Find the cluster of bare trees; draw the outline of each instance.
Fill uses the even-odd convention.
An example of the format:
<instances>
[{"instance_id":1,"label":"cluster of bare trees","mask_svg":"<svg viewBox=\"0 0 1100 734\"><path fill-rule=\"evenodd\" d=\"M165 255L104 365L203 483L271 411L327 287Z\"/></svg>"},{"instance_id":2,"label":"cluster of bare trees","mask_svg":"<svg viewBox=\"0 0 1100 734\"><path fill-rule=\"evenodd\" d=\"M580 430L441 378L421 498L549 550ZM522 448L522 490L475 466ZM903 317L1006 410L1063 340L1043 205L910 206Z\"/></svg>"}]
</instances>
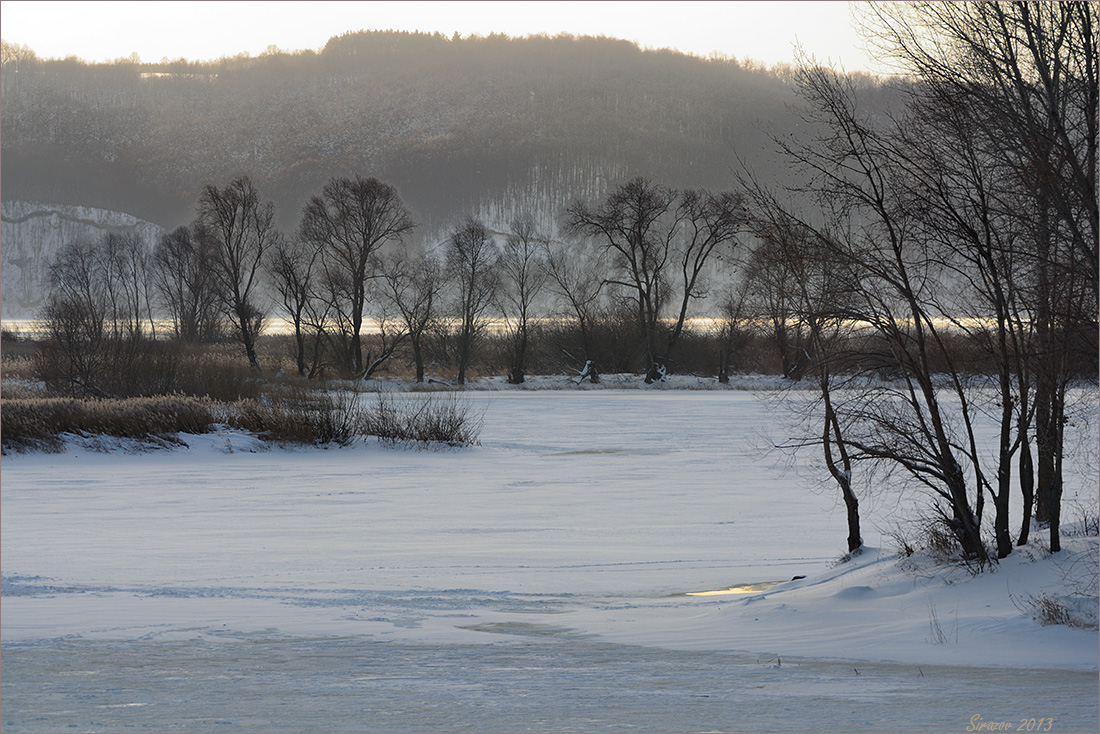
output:
<instances>
[{"instance_id":1,"label":"cluster of bare trees","mask_svg":"<svg viewBox=\"0 0 1100 734\"><path fill-rule=\"evenodd\" d=\"M595 240L607 256L610 275L603 282L622 289L631 303L642 337L647 365L646 382L654 382L666 373L668 359L682 334L691 302L706 295L708 285L706 279L707 268L715 254L731 250L747 220L739 197L730 193L715 194L693 190L677 192L652 184L644 179L634 179L611 193L603 204L594 209L582 202L576 202L568 210L570 228L575 232Z\"/></svg>"},{"instance_id":2,"label":"cluster of bare trees","mask_svg":"<svg viewBox=\"0 0 1100 734\"><path fill-rule=\"evenodd\" d=\"M1023 519L1015 543L1027 544L1032 516L1049 525L1051 550L1059 550L1063 433L1068 420L1067 390L1075 376L1096 376L1098 286L1096 6L1088 3L929 3L869 7L865 25L908 74L906 109L894 117L874 119L863 111L852 79L809 63L797 75L817 138L780 144L784 155L801 169L805 185L783 198L748 179L760 247L754 258L756 286L766 297L782 339L797 329L797 348L784 363L789 375L811 374L819 387L817 426L801 442L819 446L849 508L849 548L861 545L852 476L856 467L899 470L934 494L938 516L966 557L983 563L990 557L980 534L987 499L993 506L994 545L998 558L1013 550L1009 501L1018 485ZM993 383L978 381L948 343L960 332L996 366ZM984 414L995 417L998 427L995 456L985 455L978 427ZM898 379L888 382L866 379L860 367L889 365Z\"/></svg>"},{"instance_id":3,"label":"cluster of bare trees","mask_svg":"<svg viewBox=\"0 0 1100 734\"><path fill-rule=\"evenodd\" d=\"M642 346L654 380L667 369L665 363L683 329L692 301L705 295L704 270L715 252L730 249L744 220L739 199L731 194L715 195L700 191L675 192L638 178L619 187L595 211L581 201L569 208L569 228L580 237L596 236L606 257L582 258L579 251L589 250L583 243L552 242L529 215L515 218L508 233L495 233L474 217L455 227L438 251L418 252L409 247L383 248L388 243L401 243L414 224L393 187L373 179L334 179L305 208L297 237L276 251L271 272L297 337L299 372L311 375L323 353L343 353L348 373L368 377L405 342L410 346L418 381L424 378L424 339L432 334L449 330L457 381L463 385L487 329L494 326L504 332L508 346L508 381L524 382L532 336L540 320L555 309L576 320L585 339L602 294L618 293L632 302ZM365 314L371 317L377 330L376 353L363 357L360 334ZM593 379L599 378L587 342L576 359ZM675 320L669 325L666 307L676 294Z\"/></svg>"},{"instance_id":4,"label":"cluster of bare trees","mask_svg":"<svg viewBox=\"0 0 1100 734\"><path fill-rule=\"evenodd\" d=\"M620 186L595 205L578 200L566 212L567 243L550 239L529 215L516 217L507 233L496 232L474 217L454 227L445 241L429 249L408 242L414 219L393 186L373 178L335 178L305 204L297 230L287 235L275 228L273 203L263 201L249 177L239 177L223 187L203 187L193 222L162 236L147 256L143 244L115 237L69 247L58 256L48 318L62 336L64 311L96 320L80 340L70 336L67 353L88 354L93 339L129 339L133 344L153 336L157 316L167 316L171 338L186 344L236 338L253 369L259 369L256 341L270 315L284 317L294 333L296 371L311 378L323 373L369 378L399 351L412 358L418 382L424 380L428 344L455 368L457 383L464 384L491 331L496 344L505 343L508 380L524 382L533 345L547 321L574 324L580 343L562 350L561 361L595 382L600 378L593 327L626 316L633 354L641 355L649 382L663 377L696 301L706 296L712 263L731 254L747 219L739 196L695 190L675 191L638 177ZM72 300L79 284L104 291L99 303L89 291L78 304Z\"/></svg>"},{"instance_id":5,"label":"cluster of bare trees","mask_svg":"<svg viewBox=\"0 0 1100 734\"><path fill-rule=\"evenodd\" d=\"M97 395L111 394L103 385L135 378L137 363L150 356L149 345L155 342L158 316L168 314L174 338L186 343L216 340L232 332L243 345L250 364L258 369L255 342L263 327L264 311L260 294L265 253L282 240L273 223L273 206L261 201L249 178L242 176L221 189L212 185L203 188L195 221L162 237L151 251L136 236L107 233L97 241L68 242L50 267L50 289L44 313L54 353L49 360L51 377L65 381L73 393Z\"/></svg>"},{"instance_id":6,"label":"cluster of bare trees","mask_svg":"<svg viewBox=\"0 0 1100 734\"><path fill-rule=\"evenodd\" d=\"M149 263L145 246L136 236L107 233L98 241L77 241L66 244L49 270L50 295L44 308L44 315L51 347L49 358L54 367L45 377L53 377L53 372L60 373L77 393L97 396L108 394L98 378L106 372L122 372L139 358L137 347L151 323L149 310L151 281L148 276Z\"/></svg>"}]
</instances>

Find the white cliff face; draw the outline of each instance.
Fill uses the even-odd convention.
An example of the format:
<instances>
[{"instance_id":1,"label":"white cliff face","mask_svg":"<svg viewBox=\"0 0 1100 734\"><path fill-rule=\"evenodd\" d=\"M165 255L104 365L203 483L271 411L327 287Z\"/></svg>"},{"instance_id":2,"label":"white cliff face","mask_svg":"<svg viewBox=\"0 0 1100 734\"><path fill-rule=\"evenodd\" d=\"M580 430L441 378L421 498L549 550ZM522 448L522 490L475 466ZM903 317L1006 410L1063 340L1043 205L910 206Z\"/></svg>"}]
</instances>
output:
<instances>
[{"instance_id":1,"label":"white cliff face","mask_svg":"<svg viewBox=\"0 0 1100 734\"><path fill-rule=\"evenodd\" d=\"M50 261L64 244L82 239L96 240L106 233L135 233L150 251L164 230L159 226L124 213L88 207L12 200L0 203L0 315L5 319L35 318L45 301L47 272Z\"/></svg>"}]
</instances>

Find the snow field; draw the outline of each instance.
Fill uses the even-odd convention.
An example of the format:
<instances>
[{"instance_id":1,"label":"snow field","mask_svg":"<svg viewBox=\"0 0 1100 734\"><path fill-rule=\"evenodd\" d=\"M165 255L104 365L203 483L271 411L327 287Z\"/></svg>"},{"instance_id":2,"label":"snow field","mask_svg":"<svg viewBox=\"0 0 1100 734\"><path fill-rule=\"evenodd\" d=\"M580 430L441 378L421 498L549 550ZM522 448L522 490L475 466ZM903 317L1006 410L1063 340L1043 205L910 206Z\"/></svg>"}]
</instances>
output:
<instances>
[{"instance_id":1,"label":"snow field","mask_svg":"<svg viewBox=\"0 0 1100 734\"><path fill-rule=\"evenodd\" d=\"M701 713L692 726L744 730L951 730L978 713L986 720L1043 713L1020 708L1018 691L1040 685L1057 701L1057 730L1097 726L1097 632L1036 624L1014 602L1041 591L1064 593L1069 559L1096 556L1096 538L1069 538L1063 559L1051 559L1038 547L1022 550L979 578L915 559L900 563L888 537L899 501L886 492L865 502L865 553L843 565L844 509L835 493L805 486L806 463L785 472L765 449L786 418L749 391L605 390L469 392L485 419L480 448L406 451L367 443L344 449L267 449L252 437L231 433L186 437L189 450L140 452L72 450L4 457L2 521L4 685L4 729L30 731L46 700L58 700L40 727L85 726L101 713L106 730L130 721L167 730L672 730L688 725L674 713L689 700ZM407 697L387 707L374 683L325 716L320 703L340 688L314 658L354 676L368 651L381 681L404 670ZM180 657L190 695L226 708L225 718L201 716L154 677L105 689L101 677L136 668L158 672L169 650ZM512 649L532 706L504 705L497 650ZM958 690L949 719L930 717L918 691L908 706L897 696L916 676L930 700ZM277 717L262 702L297 680L316 694ZM60 659L95 672L96 689L74 703L74 678L58 678ZM223 693L203 677L239 658L258 678L225 680ZM684 593L768 581L784 582L758 593L698 597ZM1066 493L1088 503L1095 496L1094 477L1072 476ZM428 694L452 701L453 709L398 713ZM961 682L984 679L991 699L978 707ZM373 701L369 722L346 707L353 701ZM642 669L664 660L667 688ZM577 686L608 693L574 706ZM240 684L255 698L233 710L233 690ZM817 697L808 709L774 704L797 697ZM859 722L840 712L860 710Z\"/></svg>"}]
</instances>

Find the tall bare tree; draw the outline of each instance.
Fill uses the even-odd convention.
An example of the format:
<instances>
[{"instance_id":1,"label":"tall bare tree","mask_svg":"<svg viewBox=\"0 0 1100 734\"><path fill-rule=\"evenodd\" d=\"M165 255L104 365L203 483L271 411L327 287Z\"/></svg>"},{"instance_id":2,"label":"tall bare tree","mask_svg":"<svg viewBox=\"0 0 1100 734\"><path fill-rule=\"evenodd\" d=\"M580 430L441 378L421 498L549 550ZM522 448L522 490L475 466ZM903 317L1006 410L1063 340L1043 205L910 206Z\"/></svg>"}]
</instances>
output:
<instances>
[{"instance_id":1,"label":"tall bare tree","mask_svg":"<svg viewBox=\"0 0 1100 734\"><path fill-rule=\"evenodd\" d=\"M990 558L981 536L981 506L988 485L974 430L975 409L957 371L950 370L946 394L941 388L939 359L947 353L936 293L945 286L942 252L922 234L916 212L905 198L905 151L887 131L880 130L859 111L853 80L824 67L806 66L799 73L800 90L809 104L809 121L820 133L795 145L781 143L783 150L802 171L815 196L816 222L805 215L788 214L827 251L830 261L843 264L853 297L846 317L868 325L897 366L900 379L896 385L863 384L863 389L847 392L844 404L832 403L845 427L842 441L852 461L870 461L900 468L943 502L932 505L966 557L982 564Z\"/></svg>"},{"instance_id":2,"label":"tall bare tree","mask_svg":"<svg viewBox=\"0 0 1100 734\"><path fill-rule=\"evenodd\" d=\"M858 328L854 321L858 299L851 284L859 281L858 274L850 272L848 260L838 257L831 243L788 213L775 197L757 184L746 182L746 189L753 202L752 231L763 244L754 252L753 261L758 267L748 273L752 279L747 288L763 292L774 310L765 313L783 334L790 327L801 336L797 378L807 375L815 381L816 391L810 405L798 404L795 409L808 429L805 435L794 438L790 446L799 449L809 446L820 446L827 471L839 489L846 508L848 552L856 552L862 547L859 502L853 481L854 457L848 443L847 422L836 397L851 381L851 362L842 345L853 343Z\"/></svg>"},{"instance_id":3,"label":"tall bare tree","mask_svg":"<svg viewBox=\"0 0 1100 734\"><path fill-rule=\"evenodd\" d=\"M510 338L511 354L508 383L519 384L525 381L528 351L533 323L535 301L545 287L548 275L544 259L547 245L547 238L538 231L534 218L528 215L516 218L511 225L512 231L506 238L499 257L501 281L499 300Z\"/></svg>"},{"instance_id":4,"label":"tall bare tree","mask_svg":"<svg viewBox=\"0 0 1100 734\"><path fill-rule=\"evenodd\" d=\"M740 195L729 192L712 193L704 190L686 190L681 193L677 214L682 223L675 249L675 262L679 277L676 290L679 300L674 323L666 341L664 351L666 355L670 355L683 332L692 301L706 298L708 294L707 271L716 258L731 254L739 236L748 223L747 209Z\"/></svg>"},{"instance_id":5,"label":"tall bare tree","mask_svg":"<svg viewBox=\"0 0 1100 734\"><path fill-rule=\"evenodd\" d=\"M597 239L600 245L615 255L613 262L614 272L606 281L624 288L632 293L638 327L641 331L643 352L647 367L646 382L652 382L660 377L664 369L665 356L660 352L659 333L663 308L669 298L667 267L673 255L672 249L678 221L667 221L675 215L676 192L639 177L616 188L598 208L592 209L584 201L577 201L568 208L568 226L574 233Z\"/></svg>"},{"instance_id":6,"label":"tall bare tree","mask_svg":"<svg viewBox=\"0 0 1100 734\"><path fill-rule=\"evenodd\" d=\"M71 393L82 395L102 396L106 394L97 382L107 361L107 343L110 338L111 305L106 292L101 251L93 242L84 240L67 243L51 262L48 273L49 291L42 314L51 341L58 350L57 359L41 358L40 374L47 380L60 378Z\"/></svg>"},{"instance_id":7,"label":"tall bare tree","mask_svg":"<svg viewBox=\"0 0 1100 734\"><path fill-rule=\"evenodd\" d=\"M473 360L479 340L489 323L488 313L496 297L500 281L498 248L493 237L481 221L471 217L453 231L445 246L447 273L454 290L454 310L458 318L457 348L458 384L465 384L466 374Z\"/></svg>"},{"instance_id":8,"label":"tall bare tree","mask_svg":"<svg viewBox=\"0 0 1100 734\"><path fill-rule=\"evenodd\" d=\"M196 232L211 250L214 274L220 300L227 314L233 319L237 333L253 369L260 370L255 347L256 339L262 329L264 313L258 302L260 285L261 264L268 249L276 244L281 237L274 225L274 205L270 202L262 202L249 177L243 175L220 189L213 185L205 186L200 198Z\"/></svg>"},{"instance_id":9,"label":"tall bare tree","mask_svg":"<svg viewBox=\"0 0 1100 734\"><path fill-rule=\"evenodd\" d=\"M85 396L106 397L127 394L139 394L160 388L167 389L166 382L171 380L173 365L158 361L162 355L148 339L155 334L148 326L150 320L148 259L144 244L134 235L109 232L95 240L78 240L66 244L52 260L48 273L49 291L43 315L50 338L39 352L37 363L40 376L49 383L60 383L71 393Z\"/></svg>"},{"instance_id":10,"label":"tall bare tree","mask_svg":"<svg viewBox=\"0 0 1100 734\"><path fill-rule=\"evenodd\" d=\"M299 375L313 378L319 366L320 353L324 343L324 333L329 304L318 293L320 252L317 248L297 238L284 238L272 251L267 264L270 279L280 298L283 310L289 318L294 332L296 369Z\"/></svg>"},{"instance_id":11,"label":"tall bare tree","mask_svg":"<svg viewBox=\"0 0 1100 734\"><path fill-rule=\"evenodd\" d=\"M348 339L347 367L356 375L364 370L361 333L368 293L368 281L377 275L377 254L386 243L400 241L414 226L411 216L394 187L375 178L357 178L334 178L325 185L321 195L312 197L303 212L299 231L302 239L317 246L321 253L323 267L339 320L343 323Z\"/></svg>"},{"instance_id":12,"label":"tall bare tree","mask_svg":"<svg viewBox=\"0 0 1100 734\"><path fill-rule=\"evenodd\" d=\"M382 265L384 297L390 301L404 322L411 348L417 383L423 383L425 376L425 338L439 314L439 299L444 283L441 265L434 257L426 254L411 256L406 253L398 253Z\"/></svg>"}]
</instances>

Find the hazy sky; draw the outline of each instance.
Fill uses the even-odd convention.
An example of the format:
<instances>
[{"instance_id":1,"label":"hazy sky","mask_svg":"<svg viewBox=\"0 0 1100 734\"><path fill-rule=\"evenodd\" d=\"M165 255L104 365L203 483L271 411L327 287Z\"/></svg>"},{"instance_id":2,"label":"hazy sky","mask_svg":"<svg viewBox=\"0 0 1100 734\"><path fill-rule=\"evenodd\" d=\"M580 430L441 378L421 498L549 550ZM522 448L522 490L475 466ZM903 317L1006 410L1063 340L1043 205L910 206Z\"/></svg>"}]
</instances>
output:
<instances>
[{"instance_id":1,"label":"hazy sky","mask_svg":"<svg viewBox=\"0 0 1100 734\"><path fill-rule=\"evenodd\" d=\"M0 5L3 40L26 45L43 58L75 56L91 61L111 60L137 53L145 61L159 61L162 57L204 60L246 52L256 56L272 44L284 50L320 49L331 36L362 29L416 30L466 35L502 32L512 36L566 32L578 35L603 35L635 41L644 47L671 48L703 56L715 51L738 59L751 58L770 64L793 60L796 42L816 58L840 63L848 70L873 70L850 23L848 2L692 2L620 1L606 2L323 2L319 1L241 2L191 0L183 2L79 2L4 0Z\"/></svg>"}]
</instances>

